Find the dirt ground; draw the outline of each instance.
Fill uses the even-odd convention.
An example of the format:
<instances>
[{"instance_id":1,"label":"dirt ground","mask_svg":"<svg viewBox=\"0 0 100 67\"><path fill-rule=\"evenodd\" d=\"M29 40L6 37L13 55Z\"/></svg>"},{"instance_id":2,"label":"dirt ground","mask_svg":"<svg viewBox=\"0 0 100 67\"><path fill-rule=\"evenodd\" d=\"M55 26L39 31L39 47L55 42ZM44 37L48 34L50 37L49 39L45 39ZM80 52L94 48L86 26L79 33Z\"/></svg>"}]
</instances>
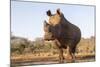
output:
<instances>
[{"instance_id":1,"label":"dirt ground","mask_svg":"<svg viewBox=\"0 0 100 67\"><path fill-rule=\"evenodd\" d=\"M53 55L52 53L41 53L39 54L37 53L37 54L22 54L22 55L14 55L14 56L11 56L11 65L15 65L16 66L16 65L24 65L25 63L27 65L29 64L30 65L30 64L33 64L34 65L36 64L38 65L38 64L47 64L47 62L51 64L58 63L58 60L59 60L59 55L58 54ZM81 53L75 54L76 57L76 62L87 62L87 61L90 61L91 59L93 59L92 61L94 61L95 60L95 54L94 53L85 53L84 54L83 53L81 54ZM65 58L65 60L67 60L67 54L64 54L64 58ZM43 63L44 62L44 63ZM51 63L50 63L51 62Z\"/></svg>"}]
</instances>

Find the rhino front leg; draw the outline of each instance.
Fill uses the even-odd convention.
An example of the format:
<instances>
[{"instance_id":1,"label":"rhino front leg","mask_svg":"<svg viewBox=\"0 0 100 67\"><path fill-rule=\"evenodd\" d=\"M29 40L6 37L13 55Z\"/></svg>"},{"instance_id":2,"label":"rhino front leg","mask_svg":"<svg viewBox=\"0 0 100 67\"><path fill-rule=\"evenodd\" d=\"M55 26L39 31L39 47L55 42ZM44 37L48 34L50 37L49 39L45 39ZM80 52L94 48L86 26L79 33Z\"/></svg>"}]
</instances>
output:
<instances>
[{"instance_id":1,"label":"rhino front leg","mask_svg":"<svg viewBox=\"0 0 100 67\"><path fill-rule=\"evenodd\" d=\"M59 48L59 63L64 63L64 58L63 53L63 49Z\"/></svg>"},{"instance_id":2,"label":"rhino front leg","mask_svg":"<svg viewBox=\"0 0 100 67\"><path fill-rule=\"evenodd\" d=\"M64 62L63 49L62 50L61 45L58 40L56 40L54 41L56 46L58 50L59 58L59 63L64 63Z\"/></svg>"}]
</instances>

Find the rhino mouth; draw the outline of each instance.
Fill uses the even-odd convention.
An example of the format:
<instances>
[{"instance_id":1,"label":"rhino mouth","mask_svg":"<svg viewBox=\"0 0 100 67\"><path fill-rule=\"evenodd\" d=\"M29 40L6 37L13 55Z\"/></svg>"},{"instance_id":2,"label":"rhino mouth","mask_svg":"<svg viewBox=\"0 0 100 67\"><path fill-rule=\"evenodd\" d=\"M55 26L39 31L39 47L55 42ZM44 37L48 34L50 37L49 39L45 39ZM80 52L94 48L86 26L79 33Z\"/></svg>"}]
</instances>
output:
<instances>
[{"instance_id":1,"label":"rhino mouth","mask_svg":"<svg viewBox=\"0 0 100 67\"><path fill-rule=\"evenodd\" d=\"M52 38L48 39L50 38L46 39L44 38L45 41L51 41L56 40Z\"/></svg>"},{"instance_id":2,"label":"rhino mouth","mask_svg":"<svg viewBox=\"0 0 100 67\"><path fill-rule=\"evenodd\" d=\"M48 41L52 40L56 40L55 39L52 35L45 35L44 38L44 40Z\"/></svg>"}]
</instances>

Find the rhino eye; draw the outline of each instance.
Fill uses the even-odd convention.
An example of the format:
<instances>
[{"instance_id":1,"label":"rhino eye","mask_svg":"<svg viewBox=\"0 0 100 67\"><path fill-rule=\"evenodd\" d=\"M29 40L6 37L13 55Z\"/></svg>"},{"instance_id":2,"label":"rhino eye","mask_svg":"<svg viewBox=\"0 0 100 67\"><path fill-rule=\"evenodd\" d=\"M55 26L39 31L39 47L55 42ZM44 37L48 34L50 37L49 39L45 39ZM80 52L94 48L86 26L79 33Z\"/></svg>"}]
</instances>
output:
<instances>
[{"instance_id":1,"label":"rhino eye","mask_svg":"<svg viewBox=\"0 0 100 67\"><path fill-rule=\"evenodd\" d=\"M51 28L49 28L49 32L51 32Z\"/></svg>"}]
</instances>

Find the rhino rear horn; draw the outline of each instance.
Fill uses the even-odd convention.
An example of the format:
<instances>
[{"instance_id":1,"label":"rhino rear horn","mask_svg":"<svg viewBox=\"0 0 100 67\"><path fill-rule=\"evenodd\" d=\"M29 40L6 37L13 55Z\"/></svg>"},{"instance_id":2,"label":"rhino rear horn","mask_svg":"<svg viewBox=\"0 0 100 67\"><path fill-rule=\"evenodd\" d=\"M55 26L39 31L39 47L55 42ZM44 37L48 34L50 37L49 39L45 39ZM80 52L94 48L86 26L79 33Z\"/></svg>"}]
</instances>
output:
<instances>
[{"instance_id":1,"label":"rhino rear horn","mask_svg":"<svg viewBox=\"0 0 100 67\"><path fill-rule=\"evenodd\" d=\"M49 25L46 21L45 19L44 23L44 27L45 26Z\"/></svg>"}]
</instances>

